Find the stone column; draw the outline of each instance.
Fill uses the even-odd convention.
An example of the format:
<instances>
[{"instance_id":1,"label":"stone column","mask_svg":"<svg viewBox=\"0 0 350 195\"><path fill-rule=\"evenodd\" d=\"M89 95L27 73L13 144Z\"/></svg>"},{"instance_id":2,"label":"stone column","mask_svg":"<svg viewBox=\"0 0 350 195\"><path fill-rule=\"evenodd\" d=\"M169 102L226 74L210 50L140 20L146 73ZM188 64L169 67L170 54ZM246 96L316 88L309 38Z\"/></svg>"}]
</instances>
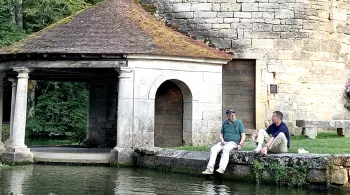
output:
<instances>
[{"instance_id":1,"label":"stone column","mask_svg":"<svg viewBox=\"0 0 350 195\"><path fill-rule=\"evenodd\" d=\"M3 79L5 76L5 74L4 73L0 73L0 156L4 151L5 153L5 148L3 143L2 140L2 130L3 114Z\"/></svg>"},{"instance_id":2,"label":"stone column","mask_svg":"<svg viewBox=\"0 0 350 195\"><path fill-rule=\"evenodd\" d=\"M9 81L12 82L12 88L11 105L10 122L10 136L8 140L7 140L5 145L9 145L11 141L11 138L13 134L13 123L15 107L16 96L17 86L17 79L10 78Z\"/></svg>"},{"instance_id":3,"label":"stone column","mask_svg":"<svg viewBox=\"0 0 350 195\"><path fill-rule=\"evenodd\" d=\"M6 162L21 162L19 163L28 162L33 162L33 155L24 143L25 135L26 121L27 99L29 71L29 69L25 68L14 68L14 71L18 72L18 76L17 85L15 105L13 120L12 133L10 142L7 148L5 153L3 153L3 160Z\"/></svg>"},{"instance_id":4,"label":"stone column","mask_svg":"<svg viewBox=\"0 0 350 195\"><path fill-rule=\"evenodd\" d=\"M133 111L133 70L130 68L121 68L120 73L119 79L118 98L118 105L117 128L117 147L133 147L133 142L132 138L133 136L133 120L134 116Z\"/></svg>"},{"instance_id":5,"label":"stone column","mask_svg":"<svg viewBox=\"0 0 350 195\"><path fill-rule=\"evenodd\" d=\"M134 104L133 97L133 68L123 67L120 70L119 78L118 99L118 105L117 128L117 145L111 152L111 165L116 165L131 164L132 160L133 135L134 114L133 109Z\"/></svg>"}]
</instances>

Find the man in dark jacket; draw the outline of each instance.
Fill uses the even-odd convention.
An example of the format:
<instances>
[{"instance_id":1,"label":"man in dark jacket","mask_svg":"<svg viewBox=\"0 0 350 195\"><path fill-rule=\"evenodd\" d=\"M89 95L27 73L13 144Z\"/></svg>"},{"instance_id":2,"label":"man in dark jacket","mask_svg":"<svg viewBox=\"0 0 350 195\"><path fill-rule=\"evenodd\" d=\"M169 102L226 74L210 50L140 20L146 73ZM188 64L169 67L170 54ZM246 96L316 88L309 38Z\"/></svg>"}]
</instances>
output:
<instances>
[{"instance_id":1,"label":"man in dark jacket","mask_svg":"<svg viewBox=\"0 0 350 195\"><path fill-rule=\"evenodd\" d=\"M259 130L258 134L253 134L253 140L256 140L257 146L257 148L253 150L257 153L266 154L268 150L274 153L286 153L290 147L290 137L289 133L288 128L284 122L282 121L283 117L283 114L279 111L274 111L272 117L272 124L266 130L262 129ZM268 136L272 134L272 137ZM266 143L265 147L263 144Z\"/></svg>"}]
</instances>

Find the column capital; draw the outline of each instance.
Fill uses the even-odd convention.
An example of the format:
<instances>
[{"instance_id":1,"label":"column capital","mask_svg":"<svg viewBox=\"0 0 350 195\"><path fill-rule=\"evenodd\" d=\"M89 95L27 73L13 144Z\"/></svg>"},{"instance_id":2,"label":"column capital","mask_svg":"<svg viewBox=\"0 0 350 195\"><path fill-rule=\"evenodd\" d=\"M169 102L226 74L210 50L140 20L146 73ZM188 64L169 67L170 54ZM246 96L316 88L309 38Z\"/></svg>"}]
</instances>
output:
<instances>
[{"instance_id":1,"label":"column capital","mask_svg":"<svg viewBox=\"0 0 350 195\"><path fill-rule=\"evenodd\" d=\"M16 77L21 78L29 78L29 72L31 72L31 69L30 69L23 67L14 67L13 70L17 72L18 72L18 76Z\"/></svg>"},{"instance_id":2,"label":"column capital","mask_svg":"<svg viewBox=\"0 0 350 195\"><path fill-rule=\"evenodd\" d=\"M32 71L33 70L25 67L14 67L13 70L19 73L28 73Z\"/></svg>"},{"instance_id":3,"label":"column capital","mask_svg":"<svg viewBox=\"0 0 350 195\"><path fill-rule=\"evenodd\" d=\"M121 79L126 78L130 78L132 76L133 68L127 67L121 67L119 71L119 78Z\"/></svg>"}]
</instances>

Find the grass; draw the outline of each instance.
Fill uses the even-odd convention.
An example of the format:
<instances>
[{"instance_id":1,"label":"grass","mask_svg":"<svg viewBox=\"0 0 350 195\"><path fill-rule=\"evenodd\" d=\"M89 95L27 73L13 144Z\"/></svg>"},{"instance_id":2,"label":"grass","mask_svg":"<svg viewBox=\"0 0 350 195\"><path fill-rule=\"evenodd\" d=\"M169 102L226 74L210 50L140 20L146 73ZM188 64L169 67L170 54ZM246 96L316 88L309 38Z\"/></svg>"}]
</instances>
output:
<instances>
[{"instance_id":1,"label":"grass","mask_svg":"<svg viewBox=\"0 0 350 195\"><path fill-rule=\"evenodd\" d=\"M303 136L291 136L291 147L287 153L297 153L299 148L303 148L310 153L325 154L350 154L350 147L348 147L350 141L350 137L338 137L336 132L323 132L318 134L316 139L310 139ZM210 146L183 146L181 147L174 147L173 149L189 150L196 151L205 151L210 152ZM244 151L248 151L253 150L256 146L251 140L247 140L244 145L242 149Z\"/></svg>"}]
</instances>

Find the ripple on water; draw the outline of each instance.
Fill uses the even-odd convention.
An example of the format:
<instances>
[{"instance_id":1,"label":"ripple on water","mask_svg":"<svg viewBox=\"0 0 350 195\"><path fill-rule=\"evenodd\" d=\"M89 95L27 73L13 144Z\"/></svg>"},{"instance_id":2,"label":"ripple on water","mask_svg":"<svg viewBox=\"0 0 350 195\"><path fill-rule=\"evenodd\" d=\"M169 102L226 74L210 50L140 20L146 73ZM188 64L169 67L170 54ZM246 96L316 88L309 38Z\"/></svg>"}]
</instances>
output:
<instances>
[{"instance_id":1,"label":"ripple on water","mask_svg":"<svg viewBox=\"0 0 350 195\"><path fill-rule=\"evenodd\" d=\"M292 195L312 195L325 194L329 195L342 193L336 190L331 191L317 189L309 190L289 188L279 188L274 186L264 185L258 185L241 182L223 181L211 178L207 179L203 177L194 177L185 175L162 172L158 172L142 169L132 169L108 167L76 166L31 165L27 166L21 166L0 168L0 195L7 195L11 192L17 194L22 193L25 195L46 195L50 192L57 195L91 195L136 194L143 194L147 195L160 194L180 195L187 194L191 195L202 194L218 194L223 195L228 194L247 195L256 194L267 195L271 194Z\"/></svg>"}]
</instances>

